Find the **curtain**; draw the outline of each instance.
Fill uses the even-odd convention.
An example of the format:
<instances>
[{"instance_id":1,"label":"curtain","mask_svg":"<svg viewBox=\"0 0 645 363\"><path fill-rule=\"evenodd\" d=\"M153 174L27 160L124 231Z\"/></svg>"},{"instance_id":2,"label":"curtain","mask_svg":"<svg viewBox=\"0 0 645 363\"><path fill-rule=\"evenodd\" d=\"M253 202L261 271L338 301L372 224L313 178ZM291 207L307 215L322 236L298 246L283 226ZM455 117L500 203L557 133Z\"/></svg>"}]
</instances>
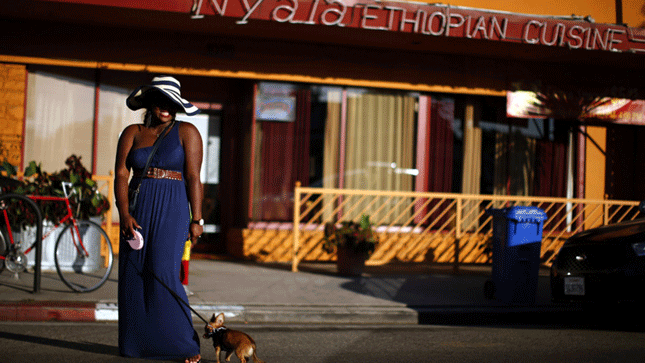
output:
<instances>
[{"instance_id":1,"label":"curtain","mask_svg":"<svg viewBox=\"0 0 645 363\"><path fill-rule=\"evenodd\" d=\"M422 190L417 186L417 191L446 192L451 192L453 180L454 136L453 124L454 120L455 103L453 99L446 98L442 99L432 98L427 106L427 117L423 120L419 117L419 122L426 122L428 131L427 145L418 146L427 150L425 158L419 157L427 163L427 168L420 168L419 173L426 173L417 178L417 182L427 177L427 183ZM441 216L443 208L437 203L449 203L449 201L430 201L422 213L418 215L414 223L419 223L427 212L436 208L434 215L426 219L425 224L443 225L451 216L447 215ZM416 205L421 205L428 201L424 199L419 201ZM418 142L422 142L424 138L420 136Z\"/></svg>"},{"instance_id":2,"label":"curtain","mask_svg":"<svg viewBox=\"0 0 645 363\"><path fill-rule=\"evenodd\" d=\"M452 124L454 119L455 104L453 99L433 100L431 108L430 133L430 145L429 166L428 170L431 175L428 182L428 191L439 192L452 192L453 153L454 135Z\"/></svg>"},{"instance_id":3,"label":"curtain","mask_svg":"<svg viewBox=\"0 0 645 363\"><path fill-rule=\"evenodd\" d=\"M495 185L494 190L496 195L528 196L532 194L534 189L535 174L536 146L536 140L525 136L518 132L512 132L508 134L497 133L496 137L495 158Z\"/></svg>"},{"instance_id":4,"label":"curtain","mask_svg":"<svg viewBox=\"0 0 645 363\"><path fill-rule=\"evenodd\" d=\"M480 128L476 126L474 105L467 104L464 121L464 152L462 188L462 193L467 194L480 194L481 167L481 162L482 132Z\"/></svg>"},{"instance_id":5,"label":"curtain","mask_svg":"<svg viewBox=\"0 0 645 363\"><path fill-rule=\"evenodd\" d=\"M327 90L327 108L324 132L323 161L323 188L338 188L339 162L340 140L341 119L342 91L338 90ZM323 205L324 209L323 220L326 221L331 220L331 211L335 208L331 203L332 196L324 196Z\"/></svg>"},{"instance_id":6,"label":"curtain","mask_svg":"<svg viewBox=\"0 0 645 363\"><path fill-rule=\"evenodd\" d=\"M495 154L494 163L495 161L494 170L494 184L493 195L507 195L508 156L508 152L507 148L509 147L508 138L508 134L502 133L495 133Z\"/></svg>"},{"instance_id":7,"label":"curtain","mask_svg":"<svg viewBox=\"0 0 645 363\"><path fill-rule=\"evenodd\" d=\"M144 110L134 112L128 109L125 104L125 100L129 94L128 90L121 88L109 86L101 86L99 96L99 105L98 128L97 134L98 140L96 173L99 175L107 175L114 170L117 146L119 137L124 128L129 125L135 123L139 123L142 121ZM112 222L118 222L119 218L118 213L114 212L112 215ZM112 210L116 212L116 206L113 202ZM88 168L84 157L83 162Z\"/></svg>"},{"instance_id":8,"label":"curtain","mask_svg":"<svg viewBox=\"0 0 645 363\"><path fill-rule=\"evenodd\" d=\"M299 90L296 95L296 120L292 122L285 122L265 121L260 123L261 133L255 143L260 146L261 170L256 169L256 173L260 173L259 185L260 199L258 206L260 210L253 214L262 220L271 221L290 221L293 216L293 191L296 181L301 181L303 186L307 186L309 182L309 141L311 98L310 90Z\"/></svg>"},{"instance_id":9,"label":"curtain","mask_svg":"<svg viewBox=\"0 0 645 363\"><path fill-rule=\"evenodd\" d=\"M537 140L535 145L536 163L536 181L535 190L533 194L537 196L560 197L566 197L567 169L567 146L565 143L542 140Z\"/></svg>"},{"instance_id":10,"label":"curtain","mask_svg":"<svg viewBox=\"0 0 645 363\"><path fill-rule=\"evenodd\" d=\"M263 134L261 151L263 170L262 168L261 189L262 202L261 205L261 220L288 220L290 216L289 210L290 210L288 195L292 187L291 183L293 172L294 126L294 122L278 122L266 121L261 124Z\"/></svg>"},{"instance_id":11,"label":"curtain","mask_svg":"<svg viewBox=\"0 0 645 363\"><path fill-rule=\"evenodd\" d=\"M296 121L294 127L295 138L294 145L294 178L291 185L291 190L293 190L296 181L300 181L302 186L308 186L310 171L309 167L310 163L310 139L311 117L311 92L308 90L298 90L296 94L296 104L297 108L296 117Z\"/></svg>"},{"instance_id":12,"label":"curtain","mask_svg":"<svg viewBox=\"0 0 645 363\"><path fill-rule=\"evenodd\" d=\"M522 135L518 131L511 134L512 145L509 148L514 151L510 155L510 168L512 177L510 177L510 195L516 195L529 196L533 191L533 187L535 179L535 148L536 140Z\"/></svg>"},{"instance_id":13,"label":"curtain","mask_svg":"<svg viewBox=\"0 0 645 363\"><path fill-rule=\"evenodd\" d=\"M41 72L28 74L28 82L25 131L24 161L26 165L32 160L41 163L42 170L48 172L58 171L66 167L64 162L70 155L75 154L82 157L83 164L88 170L92 170L92 154L94 122L94 106L95 86L93 82Z\"/></svg>"},{"instance_id":14,"label":"curtain","mask_svg":"<svg viewBox=\"0 0 645 363\"><path fill-rule=\"evenodd\" d=\"M257 221L262 219L262 202L264 198L262 194L262 178L264 174L264 169L262 163L262 159L261 149L263 145L263 129L262 127L263 123L257 123L255 129L255 156L253 161L252 159L253 175L253 186L252 219Z\"/></svg>"},{"instance_id":15,"label":"curtain","mask_svg":"<svg viewBox=\"0 0 645 363\"><path fill-rule=\"evenodd\" d=\"M116 151L119 137L124 128L129 125L142 122L143 114L143 110L133 112L127 108L125 101L130 92L127 89L101 85L99 96L98 135L97 163L96 168L97 174L102 175L107 175L114 170Z\"/></svg>"},{"instance_id":16,"label":"curtain","mask_svg":"<svg viewBox=\"0 0 645 363\"><path fill-rule=\"evenodd\" d=\"M462 193L467 194L480 194L481 170L482 130L478 127L475 118L475 106L472 104L467 104L465 109L464 124L464 141L463 164ZM477 223L479 211L474 209L478 206L476 201L466 201L463 206L463 210L465 214L462 219L462 228L465 230L470 230L477 227Z\"/></svg>"},{"instance_id":17,"label":"curtain","mask_svg":"<svg viewBox=\"0 0 645 363\"><path fill-rule=\"evenodd\" d=\"M356 189L402 191L411 191L413 187L414 154L415 106L415 99L409 96L399 95L371 94L351 94L347 101L347 133L344 177L345 176L345 189ZM374 212L378 207L367 208L366 204L353 208L354 212L347 217L355 220L363 213L370 214L375 223L395 223L407 220L411 211L404 212L403 206L386 217L387 211L375 216Z\"/></svg>"},{"instance_id":18,"label":"curtain","mask_svg":"<svg viewBox=\"0 0 645 363\"><path fill-rule=\"evenodd\" d=\"M536 178L535 189L533 195L551 197L566 197L567 193L567 180L568 152L566 143L544 140L536 140ZM562 230L568 222L566 208L554 215L548 215L558 229ZM557 210L561 208L562 204L555 204L553 211Z\"/></svg>"}]
</instances>

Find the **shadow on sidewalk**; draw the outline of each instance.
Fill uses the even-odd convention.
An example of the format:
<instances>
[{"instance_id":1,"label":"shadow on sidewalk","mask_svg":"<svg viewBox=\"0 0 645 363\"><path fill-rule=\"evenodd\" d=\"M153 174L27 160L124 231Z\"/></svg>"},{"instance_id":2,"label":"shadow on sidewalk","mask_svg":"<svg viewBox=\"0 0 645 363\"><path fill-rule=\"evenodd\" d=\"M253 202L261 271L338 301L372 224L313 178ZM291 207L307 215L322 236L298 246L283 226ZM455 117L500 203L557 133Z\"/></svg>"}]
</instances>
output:
<instances>
[{"instance_id":1,"label":"shadow on sidewalk","mask_svg":"<svg viewBox=\"0 0 645 363\"><path fill-rule=\"evenodd\" d=\"M17 278L15 274L5 270L0 273L0 286L11 290L15 290L21 292L26 292L30 293L34 291L34 275L33 271L27 270L18 274ZM42 272L41 275L41 283L40 285L41 291L62 292L71 292L72 290L65 286L56 273Z\"/></svg>"},{"instance_id":2,"label":"shadow on sidewalk","mask_svg":"<svg viewBox=\"0 0 645 363\"><path fill-rule=\"evenodd\" d=\"M114 346L97 343L90 343L74 342L50 338L28 335L5 332L0 332L0 339L19 341L56 347L76 350L89 353L95 353L120 357L118 347Z\"/></svg>"}]
</instances>

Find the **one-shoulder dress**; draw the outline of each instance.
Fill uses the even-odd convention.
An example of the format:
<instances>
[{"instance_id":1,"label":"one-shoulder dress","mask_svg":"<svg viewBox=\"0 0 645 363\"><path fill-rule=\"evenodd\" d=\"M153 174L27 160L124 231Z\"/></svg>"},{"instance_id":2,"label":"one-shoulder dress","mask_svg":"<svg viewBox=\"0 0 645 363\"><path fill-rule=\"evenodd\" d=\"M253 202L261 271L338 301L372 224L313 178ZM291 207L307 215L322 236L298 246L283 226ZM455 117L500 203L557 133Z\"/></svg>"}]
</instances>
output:
<instances>
[{"instance_id":1,"label":"one-shoulder dress","mask_svg":"<svg viewBox=\"0 0 645 363\"><path fill-rule=\"evenodd\" d=\"M187 303L186 293L180 281L180 269L182 252L189 233L190 215L186 187L182 180L142 178L137 208L132 216L142 228L141 233L144 239L143 249L133 250L122 235L120 242L118 296L119 350L122 356L161 359L185 358L198 355L200 351L199 336L193 327L191 313L187 306L176 299L150 272L151 271ZM184 150L179 137L179 122L177 122L161 142L151 162L151 167L184 172ZM144 168L152 147L132 149L125 164L136 172ZM131 183L139 181L134 177Z\"/></svg>"}]
</instances>

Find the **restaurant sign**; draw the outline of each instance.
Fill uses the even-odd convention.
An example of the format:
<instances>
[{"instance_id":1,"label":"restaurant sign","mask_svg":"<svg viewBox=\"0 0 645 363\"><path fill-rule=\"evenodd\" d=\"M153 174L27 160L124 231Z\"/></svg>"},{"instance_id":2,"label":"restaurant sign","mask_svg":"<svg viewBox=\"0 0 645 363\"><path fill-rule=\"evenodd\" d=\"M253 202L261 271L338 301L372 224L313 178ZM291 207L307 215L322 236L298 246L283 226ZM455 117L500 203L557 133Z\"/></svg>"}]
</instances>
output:
<instances>
[{"instance_id":1,"label":"restaurant sign","mask_svg":"<svg viewBox=\"0 0 645 363\"><path fill-rule=\"evenodd\" d=\"M362 0L196 0L191 12L193 18L202 18L207 15L237 18L236 24L244 25L254 20L260 20L293 24L316 25L419 34L435 37L446 37L476 39L566 48L620 52L645 53L645 30L609 24L597 24L590 19L579 17L551 17L519 14L435 4Z\"/></svg>"}]
</instances>

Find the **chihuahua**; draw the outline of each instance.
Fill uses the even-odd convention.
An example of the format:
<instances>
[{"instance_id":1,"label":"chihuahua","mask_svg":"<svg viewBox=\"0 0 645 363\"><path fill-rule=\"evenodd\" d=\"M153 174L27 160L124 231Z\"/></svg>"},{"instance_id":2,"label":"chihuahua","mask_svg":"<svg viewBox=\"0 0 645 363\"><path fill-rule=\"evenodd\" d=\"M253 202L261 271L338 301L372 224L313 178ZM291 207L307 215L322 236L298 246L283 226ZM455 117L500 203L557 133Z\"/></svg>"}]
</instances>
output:
<instances>
[{"instance_id":1,"label":"chihuahua","mask_svg":"<svg viewBox=\"0 0 645 363\"><path fill-rule=\"evenodd\" d=\"M226 351L226 359L227 363L234 352L241 363L247 363L247 358L252 357L255 363L265 363L256 356L256 345L253 339L248 335L240 331L229 329L224 326L224 314L220 313L216 317L214 313L209 323L205 325L204 339L213 338L213 345L215 349L218 363L220 362L220 351Z\"/></svg>"}]
</instances>

